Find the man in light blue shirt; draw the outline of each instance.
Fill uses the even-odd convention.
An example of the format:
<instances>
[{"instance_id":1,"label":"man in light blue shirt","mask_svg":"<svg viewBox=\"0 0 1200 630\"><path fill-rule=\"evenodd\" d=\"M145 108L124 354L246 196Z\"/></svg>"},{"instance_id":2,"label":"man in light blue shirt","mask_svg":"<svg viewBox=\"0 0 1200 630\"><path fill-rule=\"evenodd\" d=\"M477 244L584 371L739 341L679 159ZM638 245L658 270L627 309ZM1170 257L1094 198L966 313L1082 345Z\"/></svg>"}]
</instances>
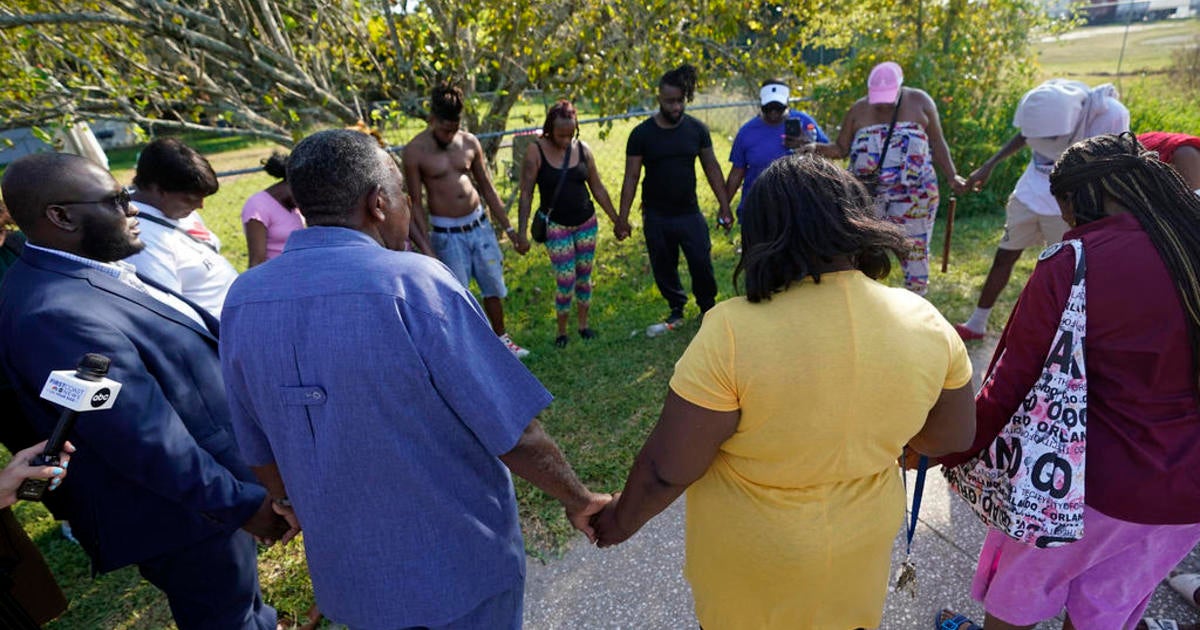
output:
<instances>
[{"instance_id":1,"label":"man in light blue shirt","mask_svg":"<svg viewBox=\"0 0 1200 630\"><path fill-rule=\"evenodd\" d=\"M525 556L509 469L563 502L573 525L592 536L588 521L611 497L589 493L534 418L553 398L493 333L480 306L440 261L403 250L408 239L409 211L401 172L370 136L347 130L327 130L308 137L292 151L287 174L299 207L311 227L292 233L282 255L243 274L230 289L222 315L221 355L239 445L284 515L305 531L305 549L319 607L329 618L356 628L520 628Z\"/></svg>"}]
</instances>

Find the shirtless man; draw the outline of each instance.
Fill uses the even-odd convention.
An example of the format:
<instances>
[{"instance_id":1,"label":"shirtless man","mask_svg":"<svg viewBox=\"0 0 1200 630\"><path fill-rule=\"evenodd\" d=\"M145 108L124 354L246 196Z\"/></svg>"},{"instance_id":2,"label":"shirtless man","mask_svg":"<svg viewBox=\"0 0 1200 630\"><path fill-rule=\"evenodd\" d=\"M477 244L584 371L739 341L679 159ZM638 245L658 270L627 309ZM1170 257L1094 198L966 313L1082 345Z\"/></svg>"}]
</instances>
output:
<instances>
[{"instance_id":1,"label":"shirtless man","mask_svg":"<svg viewBox=\"0 0 1200 630\"><path fill-rule=\"evenodd\" d=\"M403 160L406 180L412 183L409 188L415 232L413 241L419 245L427 242L436 256L447 265L464 287L474 277L483 296L482 305L494 331L516 357L523 358L530 352L515 344L506 332L502 299L508 294L503 280L502 253L481 201L486 202L492 219L502 227L518 253L525 254L531 246L510 223L500 198L493 184L481 145L475 136L458 128L464 101L460 88L444 85L434 89L431 96L429 126L404 147ZM422 198L422 187L428 204L428 218Z\"/></svg>"}]
</instances>

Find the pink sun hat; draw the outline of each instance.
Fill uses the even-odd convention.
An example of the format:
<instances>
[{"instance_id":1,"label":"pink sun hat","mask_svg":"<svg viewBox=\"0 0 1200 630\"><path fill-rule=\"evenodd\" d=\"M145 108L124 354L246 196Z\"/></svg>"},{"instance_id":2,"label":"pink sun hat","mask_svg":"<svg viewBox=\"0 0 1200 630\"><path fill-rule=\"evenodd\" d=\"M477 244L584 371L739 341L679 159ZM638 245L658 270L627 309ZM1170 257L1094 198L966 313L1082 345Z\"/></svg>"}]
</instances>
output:
<instances>
[{"instance_id":1,"label":"pink sun hat","mask_svg":"<svg viewBox=\"0 0 1200 630\"><path fill-rule=\"evenodd\" d=\"M897 63L889 61L878 64L871 70L868 80L868 102L872 104L895 103L900 89L903 83L903 71Z\"/></svg>"}]
</instances>

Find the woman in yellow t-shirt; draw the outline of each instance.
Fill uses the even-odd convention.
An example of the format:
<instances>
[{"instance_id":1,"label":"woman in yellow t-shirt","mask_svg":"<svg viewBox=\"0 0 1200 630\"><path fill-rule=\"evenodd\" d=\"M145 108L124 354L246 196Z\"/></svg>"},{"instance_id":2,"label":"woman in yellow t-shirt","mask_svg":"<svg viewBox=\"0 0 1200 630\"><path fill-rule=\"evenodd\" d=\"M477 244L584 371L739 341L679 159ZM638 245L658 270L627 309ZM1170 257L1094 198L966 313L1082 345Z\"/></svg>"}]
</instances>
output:
<instances>
[{"instance_id":1,"label":"woman in yellow t-shirt","mask_svg":"<svg viewBox=\"0 0 1200 630\"><path fill-rule=\"evenodd\" d=\"M870 196L852 176L824 159L795 156L776 161L757 181L745 206L744 252L734 276L744 278L746 296L721 303L706 314L702 327L677 364L659 421L636 460L622 495L593 521L602 547L622 542L688 489L685 575L693 588L697 617L704 628L826 628L839 630L879 625L886 592L892 543L903 519L904 495L896 461L905 445L932 457L966 448L975 434L971 367L964 345L948 322L922 297L875 282L890 271L889 251L903 257L906 239L896 226L873 218Z\"/></svg>"}]
</instances>

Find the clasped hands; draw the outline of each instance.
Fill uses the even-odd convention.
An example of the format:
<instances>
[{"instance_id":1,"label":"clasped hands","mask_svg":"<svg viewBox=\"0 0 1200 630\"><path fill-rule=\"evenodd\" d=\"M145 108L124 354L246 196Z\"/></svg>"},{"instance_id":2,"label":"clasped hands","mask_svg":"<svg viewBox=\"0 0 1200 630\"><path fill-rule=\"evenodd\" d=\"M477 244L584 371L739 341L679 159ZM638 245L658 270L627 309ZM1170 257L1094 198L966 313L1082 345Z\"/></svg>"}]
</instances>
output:
<instances>
[{"instance_id":1,"label":"clasped hands","mask_svg":"<svg viewBox=\"0 0 1200 630\"><path fill-rule=\"evenodd\" d=\"M628 221L625 219L619 217L614 221L613 230L614 236L619 242L630 236L632 232L632 228Z\"/></svg>"},{"instance_id":2,"label":"clasped hands","mask_svg":"<svg viewBox=\"0 0 1200 630\"><path fill-rule=\"evenodd\" d=\"M242 525L242 529L253 535L257 543L269 547L277 541L285 544L289 542L301 531L301 527L292 507L278 503L268 495L253 515Z\"/></svg>"},{"instance_id":3,"label":"clasped hands","mask_svg":"<svg viewBox=\"0 0 1200 630\"><path fill-rule=\"evenodd\" d=\"M517 254L524 255L531 249L531 245L524 233L519 232L515 230L511 231L505 230Z\"/></svg>"},{"instance_id":4,"label":"clasped hands","mask_svg":"<svg viewBox=\"0 0 1200 630\"><path fill-rule=\"evenodd\" d=\"M609 547L623 542L636 533L637 528L628 529L620 525L616 518L616 509L621 492L610 494L591 494L586 504L578 506L573 510L571 506L567 506L567 517L574 528L585 534L590 542L602 548Z\"/></svg>"}]
</instances>

